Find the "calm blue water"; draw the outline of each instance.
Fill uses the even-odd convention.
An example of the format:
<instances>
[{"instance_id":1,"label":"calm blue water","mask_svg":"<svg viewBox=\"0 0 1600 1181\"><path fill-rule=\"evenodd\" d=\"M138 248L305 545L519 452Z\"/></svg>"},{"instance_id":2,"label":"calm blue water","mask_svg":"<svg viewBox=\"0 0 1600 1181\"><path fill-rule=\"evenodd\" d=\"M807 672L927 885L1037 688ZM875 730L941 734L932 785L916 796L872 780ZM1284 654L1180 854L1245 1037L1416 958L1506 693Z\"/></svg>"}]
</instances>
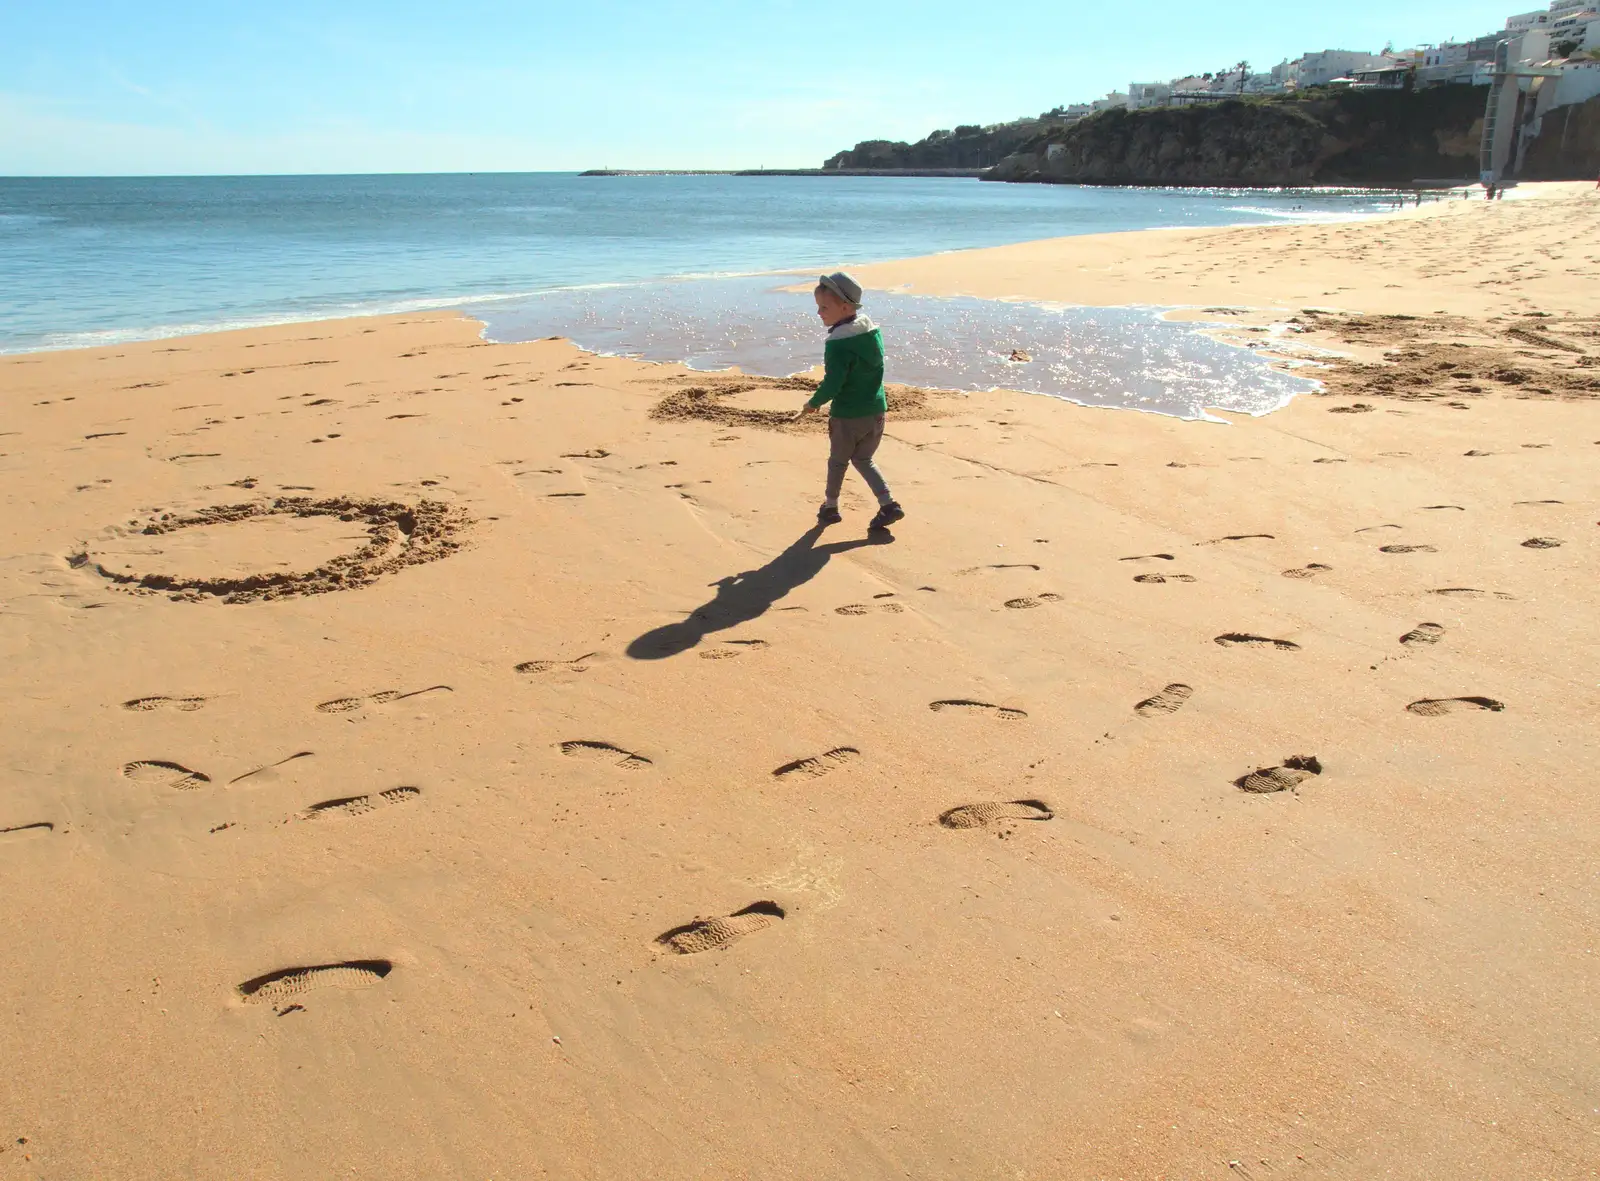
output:
<instances>
[{"instance_id":1,"label":"calm blue water","mask_svg":"<svg viewBox=\"0 0 1600 1181\"><path fill-rule=\"evenodd\" d=\"M902 178L661 177L581 178L568 174L430 176L72 179L0 178L0 352L95 345L223 328L467 303L597 284L628 283L674 276L809 269L1077 233L1358 215L1387 205L1381 194L1116 189L990 184L969 180Z\"/></svg>"}]
</instances>

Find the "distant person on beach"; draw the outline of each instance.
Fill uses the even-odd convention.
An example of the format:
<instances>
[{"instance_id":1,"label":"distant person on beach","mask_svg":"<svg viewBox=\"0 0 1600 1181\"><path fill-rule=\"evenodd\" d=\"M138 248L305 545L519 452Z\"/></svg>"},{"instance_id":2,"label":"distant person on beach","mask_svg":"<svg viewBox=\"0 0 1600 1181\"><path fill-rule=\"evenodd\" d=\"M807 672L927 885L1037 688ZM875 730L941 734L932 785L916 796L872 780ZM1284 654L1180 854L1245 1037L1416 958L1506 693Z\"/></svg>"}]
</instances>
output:
<instances>
[{"instance_id":1,"label":"distant person on beach","mask_svg":"<svg viewBox=\"0 0 1600 1181\"><path fill-rule=\"evenodd\" d=\"M818 514L818 524L825 526L841 522L838 500L847 468L852 464L879 501L879 510L869 524L870 529L883 529L906 516L872 459L883 437L887 405L884 384L884 351L881 332L868 317L860 314L862 287L844 271L822 276L814 291L817 314L828 330L824 352L825 375L817 390L796 417L812 413L831 402L829 425L830 447L824 500Z\"/></svg>"}]
</instances>

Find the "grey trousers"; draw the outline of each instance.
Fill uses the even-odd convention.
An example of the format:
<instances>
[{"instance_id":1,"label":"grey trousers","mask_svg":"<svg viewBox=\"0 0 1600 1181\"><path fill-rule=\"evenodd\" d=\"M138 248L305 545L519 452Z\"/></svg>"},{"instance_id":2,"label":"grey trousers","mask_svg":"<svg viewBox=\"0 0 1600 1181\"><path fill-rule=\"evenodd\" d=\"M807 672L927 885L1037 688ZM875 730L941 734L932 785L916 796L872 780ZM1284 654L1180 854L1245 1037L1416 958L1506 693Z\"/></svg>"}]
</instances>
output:
<instances>
[{"instance_id":1,"label":"grey trousers","mask_svg":"<svg viewBox=\"0 0 1600 1181\"><path fill-rule=\"evenodd\" d=\"M834 504L839 496L847 468L852 464L881 504L892 500L887 484L872 458L882 439L885 423L884 415L851 418L829 417L830 448L825 498L825 503Z\"/></svg>"}]
</instances>

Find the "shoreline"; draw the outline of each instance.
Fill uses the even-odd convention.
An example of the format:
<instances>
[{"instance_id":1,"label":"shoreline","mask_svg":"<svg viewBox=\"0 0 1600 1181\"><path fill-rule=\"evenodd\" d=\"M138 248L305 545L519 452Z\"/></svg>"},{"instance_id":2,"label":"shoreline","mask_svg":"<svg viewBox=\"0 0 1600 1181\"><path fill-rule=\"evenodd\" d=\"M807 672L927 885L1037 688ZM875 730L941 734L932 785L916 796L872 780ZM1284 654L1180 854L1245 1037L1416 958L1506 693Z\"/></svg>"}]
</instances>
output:
<instances>
[{"instance_id":1,"label":"shoreline","mask_svg":"<svg viewBox=\"0 0 1600 1181\"><path fill-rule=\"evenodd\" d=\"M1438 219L1503 217L1503 207L1470 202L1439 202L1427 206L1341 218L1204 227L1167 227L1070 236L851 265L866 289L929 298L960 297L1007 303L1150 312L1169 322L1195 322L1196 332L1262 358L1273 371L1308 383L1306 389L1284 393L1268 408L1243 411L1254 417L1280 412L1295 399L1326 388L1321 376L1329 361L1366 355L1360 350L1277 334L1276 348L1255 337L1268 328L1304 330L1292 312L1306 306L1393 314L1393 307L1435 303L1434 314L1487 314L1483 300L1473 301L1453 271L1447 283L1385 282L1379 290L1364 259L1366 283L1351 282L1352 268L1337 261L1340 255L1361 254L1365 240L1391 245L1391 267L1378 277L1398 277L1401 237L1426 234ZM476 323L481 340L501 346L515 340L491 340L483 306L576 291L810 274L787 268L746 274L695 276L596 284L491 299L410 301L405 309L318 320L293 319L89 345L29 350L0 356L42 356L261 329L304 327L436 311L455 313ZM1270 272L1281 260L1286 241L1311 239L1316 279L1337 284L1320 292L1321 304L1282 291L1242 290L1240 276ZM1515 200L1522 210L1588 219L1600 232L1600 205L1581 182L1549 182L1528 185ZM1189 414L1134 404L1095 402L1068 390L1034 389L1021 391L1091 409L1130 409L1187 419L1240 411L1200 404ZM724 377L749 373L736 362L722 368L688 368L680 358L644 358L595 346L591 356ZM999 383L962 387L923 382L924 388L949 394L990 393L1015 387ZM1226 277L1226 289L1200 281L1219 268ZM799 377L815 372L813 367L773 376ZM1234 254L1217 260L1218 247L1232 247ZM1587 303L1580 299L1566 310L1582 311ZM588 344L575 332L574 343L587 350ZM1329 245L1330 234L1344 241Z\"/></svg>"},{"instance_id":2,"label":"shoreline","mask_svg":"<svg viewBox=\"0 0 1600 1181\"><path fill-rule=\"evenodd\" d=\"M0 356L67 351L80 348L96 348L152 340L178 339L213 333L346 318L407 314L419 311L456 308L470 309L472 305L536 297L546 291L494 292L463 297L426 295L371 301L370 307L285 314L266 314L210 324L172 323L138 327L88 329L70 335L77 338L61 344L44 344L23 348L12 346L0 347ZM1230 223L1215 228L1244 228L1256 226L1331 224L1343 220L1361 221L1393 215L1389 210L1369 213L1331 214L1326 218L1313 217ZM638 286L661 282L690 281L706 277L692 272L642 278L567 285L548 289L554 291L610 286ZM876 268L996 247L960 247L931 254L894 257L867 264ZM1192 232L1185 226L1163 226L1078 236L1120 237L1130 234ZM808 269L785 266L769 270L727 272L732 278L752 274L804 274ZM1274 190L1261 190L1280 194L1303 191L1308 195L1349 194L1358 190ZM1009 245L1022 248L1058 239L1024 239Z\"/></svg>"}]
</instances>

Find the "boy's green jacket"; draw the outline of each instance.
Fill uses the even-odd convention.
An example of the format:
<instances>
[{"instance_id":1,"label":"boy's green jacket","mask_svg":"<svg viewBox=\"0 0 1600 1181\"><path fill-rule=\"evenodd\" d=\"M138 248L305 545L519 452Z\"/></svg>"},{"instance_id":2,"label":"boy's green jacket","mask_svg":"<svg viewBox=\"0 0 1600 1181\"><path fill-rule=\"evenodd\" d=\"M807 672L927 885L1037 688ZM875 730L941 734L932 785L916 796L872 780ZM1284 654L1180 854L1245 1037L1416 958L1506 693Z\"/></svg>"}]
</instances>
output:
<instances>
[{"instance_id":1,"label":"boy's green jacket","mask_svg":"<svg viewBox=\"0 0 1600 1181\"><path fill-rule=\"evenodd\" d=\"M853 321L835 326L829 333L824 350L825 376L808 405L816 409L831 401L831 416L843 418L867 417L886 414L887 404L883 383L884 367L884 351L881 332L867 317L858 315Z\"/></svg>"}]
</instances>

